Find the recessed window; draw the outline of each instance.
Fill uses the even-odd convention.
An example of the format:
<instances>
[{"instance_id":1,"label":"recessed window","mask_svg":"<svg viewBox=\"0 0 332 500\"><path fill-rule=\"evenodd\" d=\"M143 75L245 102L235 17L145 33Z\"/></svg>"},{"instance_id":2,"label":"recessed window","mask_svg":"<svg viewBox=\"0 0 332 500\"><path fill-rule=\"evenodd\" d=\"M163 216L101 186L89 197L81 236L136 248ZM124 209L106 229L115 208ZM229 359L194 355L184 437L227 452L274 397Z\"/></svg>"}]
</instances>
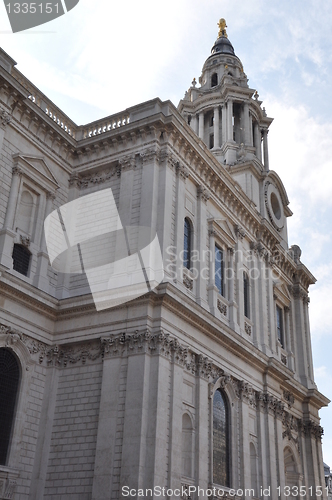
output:
<instances>
[{"instance_id":1,"label":"recessed window","mask_svg":"<svg viewBox=\"0 0 332 500\"><path fill-rule=\"evenodd\" d=\"M220 249L216 244L215 249L215 284L219 292L223 297L224 294L224 270L223 253L222 249Z\"/></svg>"},{"instance_id":2,"label":"recessed window","mask_svg":"<svg viewBox=\"0 0 332 500\"><path fill-rule=\"evenodd\" d=\"M183 266L188 269L190 269L191 265L191 248L192 232L192 228L190 220L187 218L185 218L184 225L184 243L183 262Z\"/></svg>"},{"instance_id":3,"label":"recessed window","mask_svg":"<svg viewBox=\"0 0 332 500\"><path fill-rule=\"evenodd\" d=\"M18 272L26 276L28 275L30 261L31 255L30 251L23 245L18 244L14 244L13 252L12 256L13 260L13 269Z\"/></svg>"},{"instance_id":4,"label":"recessed window","mask_svg":"<svg viewBox=\"0 0 332 500\"><path fill-rule=\"evenodd\" d=\"M283 310L277 304L276 309L276 313L277 333L277 337L282 347L284 347L284 339L283 320Z\"/></svg>"},{"instance_id":5,"label":"recessed window","mask_svg":"<svg viewBox=\"0 0 332 500\"><path fill-rule=\"evenodd\" d=\"M9 350L4 348L0 348L0 465L6 465L12 429L14 420L16 403L20 376L20 371L18 363L14 354Z\"/></svg>"},{"instance_id":6,"label":"recessed window","mask_svg":"<svg viewBox=\"0 0 332 500\"><path fill-rule=\"evenodd\" d=\"M244 303L244 314L249 320L250 318L250 307L249 288L249 277L247 273L245 271L243 274L243 283Z\"/></svg>"},{"instance_id":7,"label":"recessed window","mask_svg":"<svg viewBox=\"0 0 332 500\"><path fill-rule=\"evenodd\" d=\"M209 139L209 147L211 150L214 146L214 134L210 134Z\"/></svg>"},{"instance_id":8,"label":"recessed window","mask_svg":"<svg viewBox=\"0 0 332 500\"><path fill-rule=\"evenodd\" d=\"M217 73L214 73L211 78L211 87L214 87L218 85L218 77Z\"/></svg>"},{"instance_id":9,"label":"recessed window","mask_svg":"<svg viewBox=\"0 0 332 500\"><path fill-rule=\"evenodd\" d=\"M230 474L229 473L229 425L228 403L225 394L219 389L214 393L213 404L213 483L215 484L229 487L230 483L229 478Z\"/></svg>"}]
</instances>

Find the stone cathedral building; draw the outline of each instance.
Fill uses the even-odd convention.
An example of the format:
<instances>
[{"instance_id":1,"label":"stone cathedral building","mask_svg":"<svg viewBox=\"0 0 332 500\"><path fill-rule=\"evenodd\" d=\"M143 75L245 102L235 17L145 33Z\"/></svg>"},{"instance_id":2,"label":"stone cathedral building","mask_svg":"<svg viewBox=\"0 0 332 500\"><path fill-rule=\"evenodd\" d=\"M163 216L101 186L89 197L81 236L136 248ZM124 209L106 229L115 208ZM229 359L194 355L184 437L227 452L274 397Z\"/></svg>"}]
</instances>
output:
<instances>
[{"instance_id":1,"label":"stone cathedral building","mask_svg":"<svg viewBox=\"0 0 332 500\"><path fill-rule=\"evenodd\" d=\"M172 102L155 99L86 125L77 126L16 68L16 61L0 50L0 190L0 499L31 500L106 500L124 498L204 498L224 498L276 499L289 497L290 487L294 498L327 498L324 477L319 409L330 402L318 391L314 381L308 310L308 288L316 280L301 260L301 248L288 245L287 218L292 215L287 194L278 173L269 169L268 133L271 122L256 91L250 88L241 62L227 36L225 20L220 20L218 38L204 64L198 84L195 79L176 109ZM112 308L97 309L85 272L73 269L60 270L50 265L43 225L45 217L66 204L110 188L123 226L150 228L158 237L165 273L158 286ZM96 258L106 245L95 245L92 251Z\"/></svg>"}]
</instances>

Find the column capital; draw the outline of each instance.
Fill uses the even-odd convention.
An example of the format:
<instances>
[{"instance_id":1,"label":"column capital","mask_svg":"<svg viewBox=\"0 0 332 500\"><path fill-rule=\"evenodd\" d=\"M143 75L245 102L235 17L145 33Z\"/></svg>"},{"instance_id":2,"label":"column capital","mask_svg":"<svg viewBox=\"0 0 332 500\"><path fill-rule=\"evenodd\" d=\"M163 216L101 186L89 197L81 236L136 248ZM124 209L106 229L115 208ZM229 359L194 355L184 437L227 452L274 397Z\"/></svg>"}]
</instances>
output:
<instances>
[{"instance_id":1,"label":"column capital","mask_svg":"<svg viewBox=\"0 0 332 500\"><path fill-rule=\"evenodd\" d=\"M208 199L210 198L210 193L208 189L204 188L204 186L200 185L197 188L197 195L198 199L203 201L206 205Z\"/></svg>"},{"instance_id":2,"label":"column capital","mask_svg":"<svg viewBox=\"0 0 332 500\"><path fill-rule=\"evenodd\" d=\"M179 163L176 166L176 172L177 176L178 176L184 179L185 180L189 177L189 173L187 168Z\"/></svg>"},{"instance_id":3,"label":"column capital","mask_svg":"<svg viewBox=\"0 0 332 500\"><path fill-rule=\"evenodd\" d=\"M70 176L69 181L69 186L71 187L80 189L82 184L82 180L79 174L75 173L74 173Z\"/></svg>"},{"instance_id":4,"label":"column capital","mask_svg":"<svg viewBox=\"0 0 332 500\"><path fill-rule=\"evenodd\" d=\"M12 169L12 175L15 176L21 176L23 173L22 169L19 166L15 165Z\"/></svg>"}]
</instances>

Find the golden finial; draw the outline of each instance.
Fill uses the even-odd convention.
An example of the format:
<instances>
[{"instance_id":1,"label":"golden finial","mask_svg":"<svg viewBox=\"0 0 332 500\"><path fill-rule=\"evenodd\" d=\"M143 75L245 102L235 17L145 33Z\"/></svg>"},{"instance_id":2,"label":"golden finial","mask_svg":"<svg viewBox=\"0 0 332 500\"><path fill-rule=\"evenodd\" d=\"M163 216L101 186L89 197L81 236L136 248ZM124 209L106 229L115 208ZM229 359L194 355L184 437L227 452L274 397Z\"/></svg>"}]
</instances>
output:
<instances>
[{"instance_id":1,"label":"golden finial","mask_svg":"<svg viewBox=\"0 0 332 500\"><path fill-rule=\"evenodd\" d=\"M229 38L226 32L226 26L227 28L226 22L224 18L221 18L218 23L219 29L218 38L223 37Z\"/></svg>"}]
</instances>

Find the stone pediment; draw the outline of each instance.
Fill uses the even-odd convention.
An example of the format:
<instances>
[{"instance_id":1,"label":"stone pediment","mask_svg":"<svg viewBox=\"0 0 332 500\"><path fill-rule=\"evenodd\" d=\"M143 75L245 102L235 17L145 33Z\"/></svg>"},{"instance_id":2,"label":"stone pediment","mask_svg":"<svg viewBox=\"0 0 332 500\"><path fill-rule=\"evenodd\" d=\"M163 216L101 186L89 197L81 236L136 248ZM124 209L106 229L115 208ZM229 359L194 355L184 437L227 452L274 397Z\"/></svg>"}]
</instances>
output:
<instances>
[{"instance_id":1,"label":"stone pediment","mask_svg":"<svg viewBox=\"0 0 332 500\"><path fill-rule=\"evenodd\" d=\"M276 296L283 304L288 306L291 302L291 297L288 289L286 285L278 280L273 283L273 291Z\"/></svg>"},{"instance_id":2,"label":"stone pediment","mask_svg":"<svg viewBox=\"0 0 332 500\"><path fill-rule=\"evenodd\" d=\"M52 171L48 165L43 157L33 156L29 155L15 154L13 157L15 167L19 167L22 172L22 174L31 180L36 183L45 190L49 191L53 191L59 187L58 182Z\"/></svg>"},{"instance_id":3,"label":"stone pediment","mask_svg":"<svg viewBox=\"0 0 332 500\"><path fill-rule=\"evenodd\" d=\"M210 231L214 231L219 238L230 247L233 248L236 243L236 237L233 226L231 225L227 219L221 218L216 219L212 219L208 220Z\"/></svg>"}]
</instances>

